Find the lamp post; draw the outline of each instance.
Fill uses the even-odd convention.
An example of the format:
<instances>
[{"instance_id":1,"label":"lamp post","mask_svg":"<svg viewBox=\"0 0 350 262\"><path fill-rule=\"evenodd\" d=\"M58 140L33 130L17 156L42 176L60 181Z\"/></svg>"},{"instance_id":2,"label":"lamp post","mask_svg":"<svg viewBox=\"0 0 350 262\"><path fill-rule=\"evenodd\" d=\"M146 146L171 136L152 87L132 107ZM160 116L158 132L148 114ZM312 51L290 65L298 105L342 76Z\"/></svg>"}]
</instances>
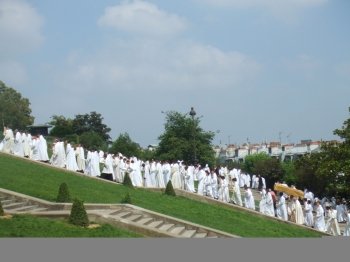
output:
<instances>
[{"instance_id":1,"label":"lamp post","mask_svg":"<svg viewBox=\"0 0 350 262\"><path fill-rule=\"evenodd\" d=\"M194 159L194 165L197 161L196 152L195 135L195 122L194 118L196 114L196 113L193 107L191 107L191 109L189 113L189 114L192 118L193 128L192 130L193 134L193 143Z\"/></svg>"}]
</instances>

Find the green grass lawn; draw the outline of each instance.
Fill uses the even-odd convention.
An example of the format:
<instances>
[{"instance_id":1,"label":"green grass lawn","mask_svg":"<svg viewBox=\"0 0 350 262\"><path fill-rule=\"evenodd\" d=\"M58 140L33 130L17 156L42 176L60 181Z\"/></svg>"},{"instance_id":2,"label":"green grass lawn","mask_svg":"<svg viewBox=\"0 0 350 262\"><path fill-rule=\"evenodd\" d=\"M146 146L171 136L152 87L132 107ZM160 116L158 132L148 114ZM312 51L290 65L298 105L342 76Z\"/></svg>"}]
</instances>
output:
<instances>
[{"instance_id":1,"label":"green grass lawn","mask_svg":"<svg viewBox=\"0 0 350 262\"><path fill-rule=\"evenodd\" d=\"M138 238L143 236L136 233L112 226L108 224L104 224L97 228L90 229L76 226L69 224L67 220L42 218L29 215L15 215L10 219L0 219L0 237L56 237L114 237L123 238Z\"/></svg>"},{"instance_id":2,"label":"green grass lawn","mask_svg":"<svg viewBox=\"0 0 350 262\"><path fill-rule=\"evenodd\" d=\"M145 189L137 189L131 190L121 185L108 183L81 176L33 163L7 155L0 154L0 187L25 194L55 202L59 186L63 182L67 182L72 198L77 197L87 203L119 203L126 193L130 193L133 204L144 208L175 217L244 237L319 237L323 234L314 231L253 215L247 212L230 207L220 207L213 204L208 204L188 199L184 197L173 197L164 195L158 192L152 192Z\"/></svg>"}]
</instances>

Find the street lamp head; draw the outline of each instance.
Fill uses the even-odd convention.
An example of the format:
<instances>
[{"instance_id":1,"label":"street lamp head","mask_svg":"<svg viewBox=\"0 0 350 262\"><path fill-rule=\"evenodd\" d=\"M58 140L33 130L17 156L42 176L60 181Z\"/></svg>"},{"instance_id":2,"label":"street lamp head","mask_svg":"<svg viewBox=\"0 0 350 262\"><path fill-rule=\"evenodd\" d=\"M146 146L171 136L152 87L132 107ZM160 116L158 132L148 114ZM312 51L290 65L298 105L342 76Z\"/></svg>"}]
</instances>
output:
<instances>
[{"instance_id":1,"label":"street lamp head","mask_svg":"<svg viewBox=\"0 0 350 262\"><path fill-rule=\"evenodd\" d=\"M191 107L191 109L190 113L189 113L192 118L196 115L196 113L193 107Z\"/></svg>"}]
</instances>

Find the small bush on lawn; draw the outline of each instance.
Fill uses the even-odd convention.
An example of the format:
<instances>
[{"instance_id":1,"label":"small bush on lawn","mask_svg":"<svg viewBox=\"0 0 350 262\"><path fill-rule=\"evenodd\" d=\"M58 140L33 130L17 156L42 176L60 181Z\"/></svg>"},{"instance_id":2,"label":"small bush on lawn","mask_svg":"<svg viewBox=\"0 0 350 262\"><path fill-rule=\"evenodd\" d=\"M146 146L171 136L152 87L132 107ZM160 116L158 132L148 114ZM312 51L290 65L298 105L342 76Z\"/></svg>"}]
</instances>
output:
<instances>
[{"instance_id":1,"label":"small bush on lawn","mask_svg":"<svg viewBox=\"0 0 350 262\"><path fill-rule=\"evenodd\" d=\"M169 182L167 184L164 194L172 196L176 196L176 194L174 188L173 188L171 180L169 180Z\"/></svg>"},{"instance_id":2,"label":"small bush on lawn","mask_svg":"<svg viewBox=\"0 0 350 262\"><path fill-rule=\"evenodd\" d=\"M71 202L70 194L69 192L68 185L64 182L60 185L57 197L56 202L63 203Z\"/></svg>"},{"instance_id":3,"label":"small bush on lawn","mask_svg":"<svg viewBox=\"0 0 350 262\"><path fill-rule=\"evenodd\" d=\"M69 222L72 224L79 226L86 227L89 225L89 220L84 206L83 201L82 201L78 199L74 199L69 218Z\"/></svg>"},{"instance_id":4,"label":"small bush on lawn","mask_svg":"<svg viewBox=\"0 0 350 262\"><path fill-rule=\"evenodd\" d=\"M5 216L4 211L0 200L0 216L4 216L4 214Z\"/></svg>"}]
</instances>

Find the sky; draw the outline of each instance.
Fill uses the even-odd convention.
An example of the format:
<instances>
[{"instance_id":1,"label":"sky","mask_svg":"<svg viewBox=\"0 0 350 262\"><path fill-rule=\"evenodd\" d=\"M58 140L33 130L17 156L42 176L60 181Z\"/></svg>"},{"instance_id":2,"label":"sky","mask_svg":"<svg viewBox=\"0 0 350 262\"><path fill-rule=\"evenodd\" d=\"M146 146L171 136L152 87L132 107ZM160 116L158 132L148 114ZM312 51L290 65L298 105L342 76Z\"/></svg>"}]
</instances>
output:
<instances>
[{"instance_id":1,"label":"sky","mask_svg":"<svg viewBox=\"0 0 350 262\"><path fill-rule=\"evenodd\" d=\"M215 132L214 144L234 144L280 141L284 143L297 143L304 139L321 140L337 139L332 130L341 127L345 119L349 118L350 92L350 0L178 0L174 1L148 0L62 0L58 1L36 0L0 0L0 79L30 100L32 112L36 124L48 123L53 115L62 115L70 118L95 111L103 116L103 122L113 130L109 133L113 140L126 131L134 141L145 147L159 142L158 137L164 130L165 112L174 110L186 114L194 107L203 130Z\"/></svg>"}]
</instances>

